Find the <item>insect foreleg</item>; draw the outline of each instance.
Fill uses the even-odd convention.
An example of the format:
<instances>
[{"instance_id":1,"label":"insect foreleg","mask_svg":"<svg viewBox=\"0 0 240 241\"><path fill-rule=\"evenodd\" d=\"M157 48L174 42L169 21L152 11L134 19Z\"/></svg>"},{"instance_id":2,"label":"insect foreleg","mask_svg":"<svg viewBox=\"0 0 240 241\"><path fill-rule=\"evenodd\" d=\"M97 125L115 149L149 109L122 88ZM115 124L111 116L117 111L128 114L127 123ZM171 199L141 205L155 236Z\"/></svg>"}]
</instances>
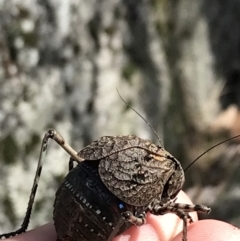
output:
<instances>
[{"instance_id":1,"label":"insect foreleg","mask_svg":"<svg viewBox=\"0 0 240 241\"><path fill-rule=\"evenodd\" d=\"M125 220L135 225L136 226L140 226L146 223L146 213L144 212L137 217L138 216L133 215L133 213L129 211L124 212L122 214L122 218L123 216Z\"/></svg>"},{"instance_id":2,"label":"insect foreleg","mask_svg":"<svg viewBox=\"0 0 240 241\"><path fill-rule=\"evenodd\" d=\"M179 218L183 220L183 236L182 240L185 241L187 241L187 225L188 219L191 224L193 221L190 215L189 216L189 212L196 212L209 214L208 213L212 210L207 206L202 205L186 204L171 202L169 202L165 205L157 205L157 204L153 207L149 211L155 215L162 215L168 213L175 213Z\"/></svg>"}]
</instances>

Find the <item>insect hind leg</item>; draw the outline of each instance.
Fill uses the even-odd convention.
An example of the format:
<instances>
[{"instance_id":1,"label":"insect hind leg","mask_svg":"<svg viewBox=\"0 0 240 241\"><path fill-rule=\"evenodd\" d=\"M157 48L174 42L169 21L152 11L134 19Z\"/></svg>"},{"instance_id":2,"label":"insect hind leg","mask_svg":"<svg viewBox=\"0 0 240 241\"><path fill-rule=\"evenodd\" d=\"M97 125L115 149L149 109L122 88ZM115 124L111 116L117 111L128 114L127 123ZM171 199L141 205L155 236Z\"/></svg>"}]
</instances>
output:
<instances>
[{"instance_id":1,"label":"insect hind leg","mask_svg":"<svg viewBox=\"0 0 240 241\"><path fill-rule=\"evenodd\" d=\"M18 235L26 231L27 228L29 224L33 205L35 198L42 169L43 163L44 162L47 149L48 143L49 138L54 140L68 153L78 162L81 162L85 160L81 158L77 155L77 152L73 149L66 143L64 139L59 133L52 129L45 133L43 140L42 141L41 149L39 157L37 169L36 171L34 180L28 204L26 213L23 221L20 228L17 230L13 232L2 234L0 235L0 239L5 238L7 238Z\"/></svg>"}]
</instances>

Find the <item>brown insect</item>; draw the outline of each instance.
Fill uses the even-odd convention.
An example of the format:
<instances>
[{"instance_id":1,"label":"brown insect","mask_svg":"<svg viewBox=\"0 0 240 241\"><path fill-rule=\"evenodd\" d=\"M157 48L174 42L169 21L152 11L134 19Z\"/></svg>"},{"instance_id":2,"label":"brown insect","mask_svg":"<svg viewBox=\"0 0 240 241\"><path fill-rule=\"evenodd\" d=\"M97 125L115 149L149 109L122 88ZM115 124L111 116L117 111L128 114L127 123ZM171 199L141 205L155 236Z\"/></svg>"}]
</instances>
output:
<instances>
[{"instance_id":1,"label":"brown insect","mask_svg":"<svg viewBox=\"0 0 240 241\"><path fill-rule=\"evenodd\" d=\"M145 223L145 217L147 212L157 215L163 215L167 213L174 213L183 220L183 241L187 241L187 222L192 220L189 214L190 212L209 213L211 208L201 205L193 205L176 203L176 197L182 188L185 180L184 171L179 161L164 149L156 132L146 120L141 115L125 102L119 94L124 103L129 107L146 122L158 138L160 145L156 145L149 141L132 135L124 136L105 136L93 142L78 153L69 146L61 135L54 130L49 130L45 135L43 139L40 155L26 214L20 229L14 232L0 235L0 238L4 237L7 238L25 232L28 226L37 189L47 148L49 138L55 140L71 157L69 163L69 172L63 181L56 193L56 198L54 204L53 218L58 241L88 241L92 240L99 241L111 241L116 235L120 234L132 225L139 226ZM191 163L185 170L185 171L199 159L205 153L228 140L226 140L210 148ZM74 162L78 163L74 168ZM236 136L231 140L240 136Z\"/></svg>"},{"instance_id":2,"label":"brown insect","mask_svg":"<svg viewBox=\"0 0 240 241\"><path fill-rule=\"evenodd\" d=\"M56 230L59 241L95 240L100 241L106 240L110 241L133 224L139 226L145 223L145 216L147 212L157 215L162 215L169 212L174 213L180 217L183 221L183 241L187 241L187 221L193 222L188 212L196 211L209 214L210 208L205 206L176 203L176 196L182 188L185 179L183 170L179 161L175 158L160 145L158 146L148 141L132 135L126 136L105 136L87 146L78 153L74 150L66 143L61 135L54 130L49 130L43 138L41 152L29 202L26 215L20 229L11 233L0 235L0 237L10 237L25 232L29 223L31 212L41 173L43 161L43 157L46 153L48 140L50 138L54 140L70 154L71 158L69 164L70 171L57 191L55 200L53 217ZM73 162L77 162L77 166L73 168Z\"/></svg>"}]
</instances>

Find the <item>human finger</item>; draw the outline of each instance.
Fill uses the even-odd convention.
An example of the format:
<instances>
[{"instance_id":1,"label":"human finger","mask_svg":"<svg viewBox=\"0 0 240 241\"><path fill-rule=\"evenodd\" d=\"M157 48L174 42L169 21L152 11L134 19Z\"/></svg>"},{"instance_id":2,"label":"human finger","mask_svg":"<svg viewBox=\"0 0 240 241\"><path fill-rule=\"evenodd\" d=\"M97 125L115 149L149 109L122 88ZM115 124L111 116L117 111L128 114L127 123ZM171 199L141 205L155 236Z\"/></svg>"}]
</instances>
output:
<instances>
[{"instance_id":1,"label":"human finger","mask_svg":"<svg viewBox=\"0 0 240 241\"><path fill-rule=\"evenodd\" d=\"M223 241L229 240L234 241L239 241L240 239L240 229L234 226L224 222L216 220L206 219L207 220L202 220L189 225L188 230L188 241L216 241L214 240ZM182 237L180 234L171 240L174 241L182 241Z\"/></svg>"},{"instance_id":2,"label":"human finger","mask_svg":"<svg viewBox=\"0 0 240 241\"><path fill-rule=\"evenodd\" d=\"M53 223L49 223L42 226L21 234L8 239L8 241L56 241L57 238Z\"/></svg>"},{"instance_id":3,"label":"human finger","mask_svg":"<svg viewBox=\"0 0 240 241\"><path fill-rule=\"evenodd\" d=\"M164 215L158 216L150 214L147 215L147 223L139 227L134 226L129 229L122 234L115 238L114 241L166 241L170 240L178 234L178 233L182 232L183 227L183 223L181 219L177 215L169 213ZM176 203L192 204L191 200L188 197L185 193L181 191L178 196ZM194 212L189 214L192 217L193 221L197 221L197 214Z\"/></svg>"},{"instance_id":4,"label":"human finger","mask_svg":"<svg viewBox=\"0 0 240 241\"><path fill-rule=\"evenodd\" d=\"M182 220L174 214L169 213L161 216L157 216L150 214L147 215L147 223L139 227L132 227L128 230L114 239L114 241L159 241L159 240L163 241L167 241L171 239L176 236L180 232L181 232L183 227ZM56 235L54 227L52 223L34 229L22 234L9 239L9 241L56 241ZM184 192L180 192L177 199L177 202L182 203L191 204L190 200ZM197 216L195 212L190 214L193 220L195 221L197 220Z\"/></svg>"}]
</instances>

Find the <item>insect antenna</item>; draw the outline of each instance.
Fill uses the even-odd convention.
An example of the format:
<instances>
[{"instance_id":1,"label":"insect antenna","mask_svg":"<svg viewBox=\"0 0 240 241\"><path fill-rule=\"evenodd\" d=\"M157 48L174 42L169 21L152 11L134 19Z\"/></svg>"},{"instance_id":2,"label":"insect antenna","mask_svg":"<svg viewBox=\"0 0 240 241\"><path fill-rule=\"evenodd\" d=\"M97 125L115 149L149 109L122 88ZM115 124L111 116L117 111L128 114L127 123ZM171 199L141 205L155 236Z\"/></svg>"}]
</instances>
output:
<instances>
[{"instance_id":1,"label":"insect antenna","mask_svg":"<svg viewBox=\"0 0 240 241\"><path fill-rule=\"evenodd\" d=\"M198 160L204 155L208 152L215 148L216 147L231 140L235 139L240 137L240 135L235 135L237 136L232 137L217 144L216 144L205 151L200 155L185 168L184 171L185 172Z\"/></svg>"},{"instance_id":2,"label":"insect antenna","mask_svg":"<svg viewBox=\"0 0 240 241\"><path fill-rule=\"evenodd\" d=\"M160 146L163 146L162 142L160 138L155 130L147 120L137 111L132 107L131 106L131 105L126 102L120 94L118 89L116 88L117 91L120 98L125 104L127 107L128 107L138 115L150 128L153 132L160 144Z\"/></svg>"}]
</instances>

